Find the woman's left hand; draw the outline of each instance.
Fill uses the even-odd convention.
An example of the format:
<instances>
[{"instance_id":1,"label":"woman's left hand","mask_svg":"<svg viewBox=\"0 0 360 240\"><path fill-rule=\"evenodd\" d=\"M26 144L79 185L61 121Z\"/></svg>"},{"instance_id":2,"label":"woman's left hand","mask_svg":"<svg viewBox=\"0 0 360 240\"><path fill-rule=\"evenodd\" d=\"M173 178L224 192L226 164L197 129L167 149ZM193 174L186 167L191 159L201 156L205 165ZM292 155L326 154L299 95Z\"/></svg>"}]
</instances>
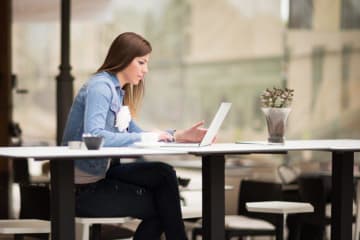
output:
<instances>
[{"instance_id":1,"label":"woman's left hand","mask_svg":"<svg viewBox=\"0 0 360 240\"><path fill-rule=\"evenodd\" d=\"M204 125L204 121L200 121L189 128L184 130L180 130L176 131L174 135L176 143L177 142L191 142L196 143L201 142L201 141L206 133L207 131L207 129L202 127Z\"/></svg>"}]
</instances>

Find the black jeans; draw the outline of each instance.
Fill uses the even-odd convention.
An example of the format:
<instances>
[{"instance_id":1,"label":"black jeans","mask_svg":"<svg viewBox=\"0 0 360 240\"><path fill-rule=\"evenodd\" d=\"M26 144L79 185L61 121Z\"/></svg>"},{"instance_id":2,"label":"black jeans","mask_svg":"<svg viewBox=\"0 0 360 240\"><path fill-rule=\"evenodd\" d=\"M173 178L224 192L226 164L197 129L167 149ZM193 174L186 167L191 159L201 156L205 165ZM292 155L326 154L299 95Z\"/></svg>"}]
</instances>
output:
<instances>
[{"instance_id":1,"label":"black jeans","mask_svg":"<svg viewBox=\"0 0 360 240\"><path fill-rule=\"evenodd\" d=\"M180 199L176 174L174 170L170 165L159 162L138 162L136 163L129 163L112 166L107 173L106 178L94 183L77 186L76 197L76 212L77 216L88 217L123 217L128 216L138 218L143 220L137 229L134 236L134 240L160 240L160 235L164 232L167 240L186 239L180 204Z\"/></svg>"}]
</instances>

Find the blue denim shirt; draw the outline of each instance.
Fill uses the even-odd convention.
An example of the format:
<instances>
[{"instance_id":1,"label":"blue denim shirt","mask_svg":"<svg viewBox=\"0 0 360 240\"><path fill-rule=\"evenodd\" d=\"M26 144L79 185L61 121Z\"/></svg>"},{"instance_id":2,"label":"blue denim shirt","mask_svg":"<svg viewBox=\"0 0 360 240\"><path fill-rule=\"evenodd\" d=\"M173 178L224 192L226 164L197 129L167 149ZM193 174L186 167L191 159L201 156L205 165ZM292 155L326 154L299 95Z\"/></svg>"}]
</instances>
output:
<instances>
[{"instance_id":1,"label":"blue denim shirt","mask_svg":"<svg viewBox=\"0 0 360 240\"><path fill-rule=\"evenodd\" d=\"M116 116L122 105L125 92L121 88L119 81L115 75L107 72L101 72L92 76L87 83L84 84L76 96L70 111L68 117L63 136L62 145L67 145L68 141L81 141L83 133L87 133L104 137L104 147L114 147L127 146L137 141L141 141L141 133L143 130L137 126L135 122L131 120L127 131L121 132L115 126ZM98 176L105 174L109 159L85 159L75 161L75 167L87 173Z\"/></svg>"}]
</instances>

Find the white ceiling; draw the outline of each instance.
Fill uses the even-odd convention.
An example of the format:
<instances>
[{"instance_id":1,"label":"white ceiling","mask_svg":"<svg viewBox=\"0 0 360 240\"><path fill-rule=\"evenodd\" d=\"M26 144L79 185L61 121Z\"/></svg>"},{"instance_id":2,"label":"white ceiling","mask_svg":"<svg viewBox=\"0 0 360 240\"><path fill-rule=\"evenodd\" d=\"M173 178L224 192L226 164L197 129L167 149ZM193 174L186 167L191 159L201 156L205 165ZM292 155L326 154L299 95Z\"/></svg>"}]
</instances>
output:
<instances>
[{"instance_id":1,"label":"white ceiling","mask_svg":"<svg viewBox=\"0 0 360 240\"><path fill-rule=\"evenodd\" d=\"M61 0L12 0L13 7L13 22L34 22L55 21L60 21L60 16ZM111 0L71 0L71 14L72 12L71 21L98 21L105 20L111 18L109 9L111 4Z\"/></svg>"}]
</instances>

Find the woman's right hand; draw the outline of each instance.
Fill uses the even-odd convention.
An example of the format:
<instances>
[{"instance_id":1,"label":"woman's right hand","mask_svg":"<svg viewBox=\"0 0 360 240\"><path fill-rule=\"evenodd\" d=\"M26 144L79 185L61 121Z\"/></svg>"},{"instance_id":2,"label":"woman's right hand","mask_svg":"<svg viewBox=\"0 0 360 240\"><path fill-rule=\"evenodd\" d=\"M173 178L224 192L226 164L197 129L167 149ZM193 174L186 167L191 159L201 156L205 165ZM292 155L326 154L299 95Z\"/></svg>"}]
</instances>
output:
<instances>
[{"instance_id":1,"label":"woman's right hand","mask_svg":"<svg viewBox=\"0 0 360 240\"><path fill-rule=\"evenodd\" d=\"M172 142L174 139L174 137L169 133L165 131L158 132L159 136L158 137L158 141L167 142Z\"/></svg>"},{"instance_id":2,"label":"woman's right hand","mask_svg":"<svg viewBox=\"0 0 360 240\"><path fill-rule=\"evenodd\" d=\"M199 121L201 122L198 122L189 128L188 129L176 131L174 136L176 142L184 142L197 143L201 142L207 131L207 129L202 127L204 125L204 121Z\"/></svg>"}]
</instances>

